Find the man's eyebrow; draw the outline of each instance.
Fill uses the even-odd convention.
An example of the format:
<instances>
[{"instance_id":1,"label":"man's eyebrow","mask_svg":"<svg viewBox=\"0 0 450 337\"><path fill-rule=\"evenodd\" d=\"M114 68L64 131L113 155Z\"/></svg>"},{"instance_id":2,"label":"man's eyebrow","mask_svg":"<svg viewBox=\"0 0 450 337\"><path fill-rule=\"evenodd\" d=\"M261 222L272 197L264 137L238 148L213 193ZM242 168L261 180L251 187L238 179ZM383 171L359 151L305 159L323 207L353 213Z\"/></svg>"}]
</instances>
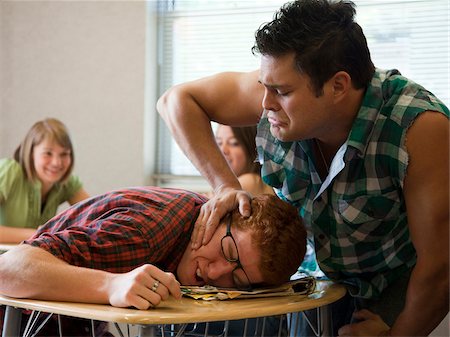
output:
<instances>
[{"instance_id":1,"label":"man's eyebrow","mask_svg":"<svg viewBox=\"0 0 450 337\"><path fill-rule=\"evenodd\" d=\"M272 84L267 84L262 82L262 80L258 80L258 83L266 87L267 88L277 89L282 88L286 88L290 86L286 85Z\"/></svg>"}]
</instances>

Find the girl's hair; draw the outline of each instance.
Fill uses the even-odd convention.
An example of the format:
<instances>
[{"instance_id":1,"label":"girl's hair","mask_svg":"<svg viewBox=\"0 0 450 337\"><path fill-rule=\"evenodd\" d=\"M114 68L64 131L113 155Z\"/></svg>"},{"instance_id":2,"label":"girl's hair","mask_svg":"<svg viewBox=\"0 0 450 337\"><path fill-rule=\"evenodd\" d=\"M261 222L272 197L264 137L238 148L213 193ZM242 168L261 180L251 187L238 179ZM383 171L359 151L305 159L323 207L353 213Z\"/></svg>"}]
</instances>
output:
<instances>
[{"instance_id":1,"label":"girl's hair","mask_svg":"<svg viewBox=\"0 0 450 337\"><path fill-rule=\"evenodd\" d=\"M232 213L232 225L242 230L252 230L252 243L256 249L261 250L261 263L260 267L264 280L264 285L279 285L289 281L290 277L297 271L303 260L306 250L306 230L296 208L276 196L267 194L262 194L253 198L251 203L252 211L252 215L247 218L242 217L237 209Z\"/></svg>"},{"instance_id":2,"label":"girl's hair","mask_svg":"<svg viewBox=\"0 0 450 337\"><path fill-rule=\"evenodd\" d=\"M244 173L253 173L260 174L261 166L257 160L256 142L255 141L257 129L256 124L255 126L241 127L231 127L234 135L244 150L247 160L247 164L246 169Z\"/></svg>"},{"instance_id":3,"label":"girl's hair","mask_svg":"<svg viewBox=\"0 0 450 337\"><path fill-rule=\"evenodd\" d=\"M14 153L14 158L22 167L28 180L32 182L37 180L37 174L34 166L33 153L34 147L46 139L52 142L56 142L62 147L70 151L71 162L67 171L61 180L63 184L71 175L74 164L74 155L72 143L66 126L59 120L52 118L47 118L34 124L28 132L23 140Z\"/></svg>"}]
</instances>

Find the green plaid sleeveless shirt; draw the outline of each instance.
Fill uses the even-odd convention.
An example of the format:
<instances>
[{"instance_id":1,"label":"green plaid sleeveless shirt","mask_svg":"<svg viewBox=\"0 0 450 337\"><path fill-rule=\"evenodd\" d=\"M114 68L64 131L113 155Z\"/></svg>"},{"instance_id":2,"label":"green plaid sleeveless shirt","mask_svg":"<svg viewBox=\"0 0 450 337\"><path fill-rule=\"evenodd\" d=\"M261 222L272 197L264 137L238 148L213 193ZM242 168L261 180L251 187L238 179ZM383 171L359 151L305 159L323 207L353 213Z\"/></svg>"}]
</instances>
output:
<instances>
[{"instance_id":1,"label":"green plaid sleeveless shirt","mask_svg":"<svg viewBox=\"0 0 450 337\"><path fill-rule=\"evenodd\" d=\"M331 279L351 285L351 295L368 298L375 298L391 283L415 264L417 255L410 239L403 186L408 160L405 144L406 131L420 113L427 110L440 112L449 117L449 109L431 93L422 87L400 75L397 70L386 71L377 69L364 97L363 102L346 141L338 151L331 165L329 176L322 182L316 169L313 151L313 140L282 142L274 138L270 132L270 125L264 112L258 126L257 147L264 181L275 188L278 196L296 206L306 225L313 235L316 255L321 269Z\"/></svg>"}]
</instances>

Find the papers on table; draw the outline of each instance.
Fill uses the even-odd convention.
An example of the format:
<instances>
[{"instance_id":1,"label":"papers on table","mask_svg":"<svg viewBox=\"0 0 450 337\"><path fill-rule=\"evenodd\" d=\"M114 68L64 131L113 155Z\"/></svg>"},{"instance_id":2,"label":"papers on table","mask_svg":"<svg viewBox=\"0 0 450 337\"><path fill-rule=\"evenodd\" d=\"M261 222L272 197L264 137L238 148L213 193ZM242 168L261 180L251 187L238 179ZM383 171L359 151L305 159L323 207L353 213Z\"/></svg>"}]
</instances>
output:
<instances>
[{"instance_id":1,"label":"papers on table","mask_svg":"<svg viewBox=\"0 0 450 337\"><path fill-rule=\"evenodd\" d=\"M181 290L184 295L195 299L208 300L225 300L237 298L239 299L246 298L268 297L277 296L300 295L307 295L311 293L315 290L315 279L312 277L306 277L290 281L282 286L274 287L255 288L251 291L241 291L236 289L226 288L219 288L207 285L199 287L200 286L181 286Z\"/></svg>"}]
</instances>

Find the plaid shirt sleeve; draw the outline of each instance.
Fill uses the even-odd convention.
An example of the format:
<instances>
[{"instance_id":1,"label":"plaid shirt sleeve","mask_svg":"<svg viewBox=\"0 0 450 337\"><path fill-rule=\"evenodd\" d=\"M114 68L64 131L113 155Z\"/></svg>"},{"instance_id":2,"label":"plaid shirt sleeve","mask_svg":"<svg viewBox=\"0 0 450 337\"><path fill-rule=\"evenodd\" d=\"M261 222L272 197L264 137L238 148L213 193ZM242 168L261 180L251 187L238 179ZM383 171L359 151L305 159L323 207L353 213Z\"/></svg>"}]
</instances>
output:
<instances>
[{"instance_id":1,"label":"plaid shirt sleeve","mask_svg":"<svg viewBox=\"0 0 450 337\"><path fill-rule=\"evenodd\" d=\"M114 272L126 272L146 263L150 263L156 265L163 270L174 271L189 242L191 232L201 206L207 200L194 193L182 190L147 187L116 191L81 202L58 215L45 224L33 237L24 243L41 248L72 265Z\"/></svg>"}]
</instances>

